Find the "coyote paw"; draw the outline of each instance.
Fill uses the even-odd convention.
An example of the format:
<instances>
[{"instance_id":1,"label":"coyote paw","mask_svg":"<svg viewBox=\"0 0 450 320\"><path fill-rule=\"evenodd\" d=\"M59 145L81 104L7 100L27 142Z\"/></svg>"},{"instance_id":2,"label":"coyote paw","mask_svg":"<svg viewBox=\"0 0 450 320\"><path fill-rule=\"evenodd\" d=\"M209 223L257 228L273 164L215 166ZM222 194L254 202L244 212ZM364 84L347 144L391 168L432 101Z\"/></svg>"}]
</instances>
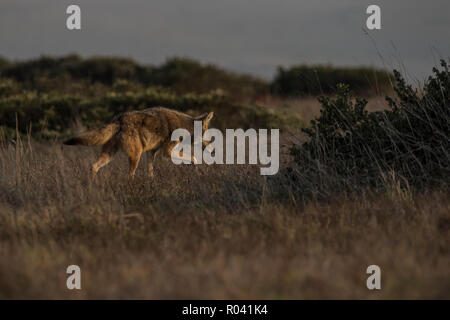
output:
<instances>
[{"instance_id":1,"label":"coyote paw","mask_svg":"<svg viewBox=\"0 0 450 320\"><path fill-rule=\"evenodd\" d=\"M96 175L97 172L93 169L91 169L90 172L90 180L93 181L95 179Z\"/></svg>"},{"instance_id":2,"label":"coyote paw","mask_svg":"<svg viewBox=\"0 0 450 320\"><path fill-rule=\"evenodd\" d=\"M148 174L147 172L148 178L153 178L154 176L154 170L153 166L150 166L148 169Z\"/></svg>"}]
</instances>

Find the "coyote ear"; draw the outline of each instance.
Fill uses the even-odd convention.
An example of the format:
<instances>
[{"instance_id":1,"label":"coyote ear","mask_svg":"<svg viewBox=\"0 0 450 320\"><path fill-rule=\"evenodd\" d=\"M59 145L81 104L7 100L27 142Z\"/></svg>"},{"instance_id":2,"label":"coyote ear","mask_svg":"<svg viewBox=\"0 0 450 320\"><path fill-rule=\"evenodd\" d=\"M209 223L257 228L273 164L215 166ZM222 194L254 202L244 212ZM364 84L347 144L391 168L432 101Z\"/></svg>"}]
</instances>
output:
<instances>
[{"instance_id":1,"label":"coyote ear","mask_svg":"<svg viewBox=\"0 0 450 320\"><path fill-rule=\"evenodd\" d=\"M209 113L203 121L206 125L208 124L214 115L214 112L209 112Z\"/></svg>"},{"instance_id":2,"label":"coyote ear","mask_svg":"<svg viewBox=\"0 0 450 320\"><path fill-rule=\"evenodd\" d=\"M201 120L205 126L206 125L207 125L213 116L215 114L212 112L208 113L208 114L206 113L201 115L195 118L195 120Z\"/></svg>"}]
</instances>

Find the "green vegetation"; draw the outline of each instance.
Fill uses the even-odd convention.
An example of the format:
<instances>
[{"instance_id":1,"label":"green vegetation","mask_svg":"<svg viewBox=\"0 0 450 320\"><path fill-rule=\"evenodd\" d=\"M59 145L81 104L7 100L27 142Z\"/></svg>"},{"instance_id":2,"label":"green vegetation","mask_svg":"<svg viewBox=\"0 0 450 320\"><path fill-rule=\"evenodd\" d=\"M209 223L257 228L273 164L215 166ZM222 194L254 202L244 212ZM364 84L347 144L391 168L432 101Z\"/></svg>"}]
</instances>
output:
<instances>
[{"instance_id":1,"label":"green vegetation","mask_svg":"<svg viewBox=\"0 0 450 320\"><path fill-rule=\"evenodd\" d=\"M17 125L21 133L27 133L30 129L33 136L37 138L56 138L62 134L66 135L71 133L71 128L77 121L81 121L84 126L89 127L98 126L108 121L116 114L129 110L136 110L148 108L154 106L164 106L196 115L209 111L214 111L217 115L214 122L214 126L221 129L228 127L240 127L245 129L250 127L281 128L300 126L302 121L297 117L289 117L284 113L277 114L267 108L252 107L234 102L222 94L214 92L207 94L190 94L178 95L167 89L152 87L139 91L108 91L97 97L84 97L78 94L39 93L35 91L21 91L13 84L8 80L0 83L0 90L7 91L11 93L19 90L20 94L3 94L0 98L0 117L3 130L10 132L14 131Z\"/></svg>"},{"instance_id":2,"label":"green vegetation","mask_svg":"<svg viewBox=\"0 0 450 320\"><path fill-rule=\"evenodd\" d=\"M44 57L24 62L10 63L5 60L0 60L0 75L23 83L26 89L42 89L42 82L46 80L58 80L52 82L54 90L61 90L69 82L99 83L109 87L118 81L126 80L133 87L146 86L158 86L169 88L178 94L195 93L199 94L208 93L213 90L220 89L228 95L246 97L264 93L268 85L263 81L247 75L243 75L227 72L211 64L204 65L194 60L183 58L170 58L160 67L142 66L131 59L111 57L96 57L88 59L83 59L75 54L60 58Z\"/></svg>"},{"instance_id":3,"label":"green vegetation","mask_svg":"<svg viewBox=\"0 0 450 320\"><path fill-rule=\"evenodd\" d=\"M334 67L330 65L315 65L311 66L301 65L287 69L280 67L275 78L271 84L271 91L275 94L283 96L299 96L325 94L334 93L337 85L340 83L344 83L350 86L353 91L359 93L373 92L375 90L385 89L390 87L390 80L393 76L388 72L367 67L353 68Z\"/></svg>"},{"instance_id":4,"label":"green vegetation","mask_svg":"<svg viewBox=\"0 0 450 320\"><path fill-rule=\"evenodd\" d=\"M165 106L195 115L203 112L214 111L217 115L214 120L214 126L218 128L235 127L247 128L251 127L278 128L298 127L303 124L298 116L288 116L285 112L277 113L268 108L259 107L243 101L244 96L247 100L258 93L264 92L265 83L249 76L233 74L210 65L202 65L192 60L175 58L169 60L160 67L142 67L130 59L112 58L102 58L82 59L76 55L60 58L43 57L39 59L26 62L0 64L0 136L10 140L16 135L16 126L21 134L31 132L32 137L42 139L57 138L71 134L74 124L81 124L88 128L100 125L108 121L116 114L129 110L143 109L155 106Z\"/></svg>"},{"instance_id":5,"label":"green vegetation","mask_svg":"<svg viewBox=\"0 0 450 320\"><path fill-rule=\"evenodd\" d=\"M311 140L292 149L295 160L301 169L298 177L291 171L292 178L302 184L301 189L306 188L311 192L327 195L337 190L357 191L368 187L383 188L393 181L403 188L442 185L448 185L450 176L450 75L447 63L441 60L442 70L433 69L434 75L429 77L421 92L406 84L401 75L395 71L397 99L387 98L390 110L369 113L365 108L367 100L353 98L347 85L340 85L335 99L324 97L318 98L323 107L320 117L312 121L310 127L303 129ZM306 180L314 183L305 185Z\"/></svg>"},{"instance_id":6,"label":"green vegetation","mask_svg":"<svg viewBox=\"0 0 450 320\"><path fill-rule=\"evenodd\" d=\"M242 98L250 98L266 92L267 88L267 84L262 80L246 75L237 74L225 71L211 64L203 65L193 60L189 59L174 58L169 60L160 67L156 67L152 70L150 84L172 88L175 92L180 93L194 92L195 93L207 93L213 90L219 89L228 94Z\"/></svg>"},{"instance_id":7,"label":"green vegetation","mask_svg":"<svg viewBox=\"0 0 450 320\"><path fill-rule=\"evenodd\" d=\"M202 64L194 60L183 58L171 58L160 66L142 66L131 59L111 57L96 57L85 59L75 54L58 58L45 56L38 59L21 62L11 62L5 59L0 59L0 135L10 139L15 135L16 125L20 133L24 134L30 131L34 138L56 138L70 134L74 122L89 128L108 121L113 115L126 110L140 109L161 105L194 114L211 110L217 113L213 125L222 129L227 125L234 127L278 127L284 129L300 127L304 125L298 115L281 110L275 111L269 108L257 106L255 101L271 93L279 96L327 92L337 82L349 83L354 89L363 89L374 85L381 86L386 83L389 77L388 73L367 68L343 69L329 66L297 67L287 70L281 69L271 84L251 76L232 73L209 64ZM320 81L320 88L316 86Z\"/></svg>"},{"instance_id":8,"label":"green vegetation","mask_svg":"<svg viewBox=\"0 0 450 320\"><path fill-rule=\"evenodd\" d=\"M384 89L391 86L392 73L368 67L351 68L335 67L330 65L296 66L286 69L280 67L277 74L271 83L251 76L225 71L211 64L202 64L194 60L186 58L171 58L160 66L143 66L131 59L111 57L96 57L84 59L76 55L71 55L60 58L47 57L21 62L11 62L0 57L0 76L12 79L23 84L25 89L44 90L49 87L55 90L66 90L69 83L73 89L73 83L112 85L117 81L126 80L131 86L158 86L169 88L178 94L195 93L199 94L208 93L217 89L233 97L247 99L270 93L282 96L296 96L334 93L337 83L347 83L355 93Z\"/></svg>"}]
</instances>

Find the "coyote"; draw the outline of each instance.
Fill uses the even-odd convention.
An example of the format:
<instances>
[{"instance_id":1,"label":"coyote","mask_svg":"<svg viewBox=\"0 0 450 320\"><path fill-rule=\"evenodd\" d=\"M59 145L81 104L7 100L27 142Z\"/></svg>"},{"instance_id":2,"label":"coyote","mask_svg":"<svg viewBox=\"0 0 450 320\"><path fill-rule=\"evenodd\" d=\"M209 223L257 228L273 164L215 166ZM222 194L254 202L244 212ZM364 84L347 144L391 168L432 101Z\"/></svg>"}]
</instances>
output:
<instances>
[{"instance_id":1,"label":"coyote","mask_svg":"<svg viewBox=\"0 0 450 320\"><path fill-rule=\"evenodd\" d=\"M171 136L173 131L179 128L187 129L192 135L194 130L194 121L202 121L202 131L205 132L208 128L209 122L213 116L213 112L208 113L195 117L173 110L161 107L155 107L144 110L125 112L114 117L110 123L102 127L88 131L65 141L64 144L68 145L103 146L98 160L91 166L91 179L93 179L100 168L108 164L111 160L114 154L120 149L128 156L129 162L129 178L133 179L141 156L143 152L151 152L150 160L148 168L148 173L149 177L153 177L153 162L158 151L162 150L164 155L171 157L172 150L180 141L171 141ZM196 159L193 156L188 159L193 163L197 163ZM189 155L180 154L179 157L183 159ZM203 146L207 146L207 142L203 141Z\"/></svg>"}]
</instances>

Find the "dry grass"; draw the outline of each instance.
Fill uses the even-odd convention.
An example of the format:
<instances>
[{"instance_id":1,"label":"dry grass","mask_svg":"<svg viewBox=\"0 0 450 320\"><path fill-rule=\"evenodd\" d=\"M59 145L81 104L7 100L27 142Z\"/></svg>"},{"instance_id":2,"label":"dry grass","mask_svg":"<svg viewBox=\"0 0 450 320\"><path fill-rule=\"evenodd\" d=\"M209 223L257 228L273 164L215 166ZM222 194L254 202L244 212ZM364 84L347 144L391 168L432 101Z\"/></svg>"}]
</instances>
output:
<instances>
[{"instance_id":1,"label":"dry grass","mask_svg":"<svg viewBox=\"0 0 450 320\"><path fill-rule=\"evenodd\" d=\"M134 182L127 182L127 166L125 158L120 156L100 172L97 180L92 183L88 180L88 170L96 155L94 149L33 144L16 147L11 145L0 148L0 298L198 298L251 299L352 298L372 299L385 298L450 298L450 258L448 244L450 240L450 200L446 191L430 190L418 195L393 187L385 194L363 194L353 199L339 195L325 202L272 199L267 193L266 183L256 168L247 166L203 166L197 171L188 166L175 166L168 160L157 159L155 180L146 179L145 157L139 168ZM366 289L366 267L371 264L380 265L382 272L382 291L374 292ZM82 291L66 290L66 267L71 264L80 265L82 272Z\"/></svg>"}]
</instances>

